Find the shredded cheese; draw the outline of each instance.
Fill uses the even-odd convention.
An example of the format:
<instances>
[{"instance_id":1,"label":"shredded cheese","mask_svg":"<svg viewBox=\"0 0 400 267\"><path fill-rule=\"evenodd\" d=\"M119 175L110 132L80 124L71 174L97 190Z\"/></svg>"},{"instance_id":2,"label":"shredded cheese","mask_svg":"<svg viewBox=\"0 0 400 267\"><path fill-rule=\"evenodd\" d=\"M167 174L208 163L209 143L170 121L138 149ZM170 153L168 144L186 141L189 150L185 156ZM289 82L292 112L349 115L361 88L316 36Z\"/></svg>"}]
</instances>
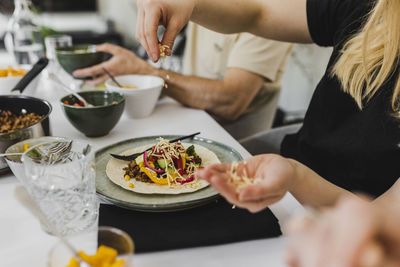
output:
<instances>
[{"instance_id":1,"label":"shredded cheese","mask_svg":"<svg viewBox=\"0 0 400 267\"><path fill-rule=\"evenodd\" d=\"M262 180L259 178L252 178L248 177L247 172L245 168L243 168L242 175L239 175L238 172L239 163L237 162L232 162L230 170L227 171L228 176L229 174L229 178L228 182L234 186L235 186L237 191L239 192L242 188L259 183ZM243 165L247 165L247 164L246 160L245 162L244 160Z\"/></svg>"},{"instance_id":2,"label":"shredded cheese","mask_svg":"<svg viewBox=\"0 0 400 267\"><path fill-rule=\"evenodd\" d=\"M163 159L167 163L164 169L165 173L157 175L163 179L167 178L169 188L179 187L184 186L196 187L200 186L199 180L195 179L194 181L182 184L178 182L187 181L185 180L189 179L184 177L191 177L195 173L198 168L194 162L189 162L195 157L187 155L186 150L180 141L171 143L167 140L160 137L157 144L153 148L149 155L153 156L159 159ZM182 175L176 167L175 168L174 159L182 160L184 157L185 167L185 175ZM149 172L156 175L154 171L146 167L145 167Z\"/></svg>"},{"instance_id":3,"label":"shredded cheese","mask_svg":"<svg viewBox=\"0 0 400 267\"><path fill-rule=\"evenodd\" d=\"M170 49L170 47L166 45L163 45L159 43L160 58L161 57L164 61L166 57L166 55L165 50L168 49Z\"/></svg>"}]
</instances>

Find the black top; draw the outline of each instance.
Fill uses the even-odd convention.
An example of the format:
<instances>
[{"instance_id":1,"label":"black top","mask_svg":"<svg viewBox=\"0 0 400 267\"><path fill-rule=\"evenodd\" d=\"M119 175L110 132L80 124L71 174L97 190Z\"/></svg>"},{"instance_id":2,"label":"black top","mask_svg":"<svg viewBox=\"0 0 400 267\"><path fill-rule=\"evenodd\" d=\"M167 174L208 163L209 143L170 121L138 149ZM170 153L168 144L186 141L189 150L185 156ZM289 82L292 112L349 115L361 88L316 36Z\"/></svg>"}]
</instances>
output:
<instances>
[{"instance_id":1,"label":"black top","mask_svg":"<svg viewBox=\"0 0 400 267\"><path fill-rule=\"evenodd\" d=\"M398 75L393 75L361 111L352 97L343 92L340 84L336 77L332 78L329 76L331 68L338 57L343 44L355 33L360 29L373 4L365 0L307 0L307 8L308 26L312 38L315 43L322 46L333 46L334 49L325 74L316 88L306 115L303 126L297 134L287 136L282 143L281 151L284 156L296 159L306 165L331 182L339 186L352 191L363 192L376 196L386 191L400 176L400 120L394 118L391 103L394 86Z\"/></svg>"}]
</instances>

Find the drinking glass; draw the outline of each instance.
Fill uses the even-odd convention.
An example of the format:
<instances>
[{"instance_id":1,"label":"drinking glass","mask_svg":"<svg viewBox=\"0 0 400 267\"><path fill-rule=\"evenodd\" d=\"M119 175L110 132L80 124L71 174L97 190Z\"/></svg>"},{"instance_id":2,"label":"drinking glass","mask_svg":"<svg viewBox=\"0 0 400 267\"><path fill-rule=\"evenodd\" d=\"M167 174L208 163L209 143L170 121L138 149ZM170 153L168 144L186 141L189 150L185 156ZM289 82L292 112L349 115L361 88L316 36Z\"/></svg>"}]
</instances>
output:
<instances>
[{"instance_id":1,"label":"drinking glass","mask_svg":"<svg viewBox=\"0 0 400 267\"><path fill-rule=\"evenodd\" d=\"M72 46L72 37L68 35L50 35L45 38L45 41L46 55L49 60L49 65L47 68L50 73L58 74L60 72L61 68L56 58L56 49L61 48L68 47Z\"/></svg>"},{"instance_id":2,"label":"drinking glass","mask_svg":"<svg viewBox=\"0 0 400 267\"><path fill-rule=\"evenodd\" d=\"M37 17L32 10L30 0L14 0L15 10L8 23L7 30L4 40L5 46L7 50L14 58L17 64L27 64L31 65L35 63L43 56L42 33L37 21Z\"/></svg>"},{"instance_id":3,"label":"drinking glass","mask_svg":"<svg viewBox=\"0 0 400 267\"><path fill-rule=\"evenodd\" d=\"M93 230L97 231L97 226L99 203L96 194L95 185L94 154L90 145L82 141L70 140L63 138L59 138L58 140L32 147L25 152L22 157L26 176L25 187L52 224L55 226L59 233L65 236L71 236L78 235ZM42 228L47 232L49 231L42 224Z\"/></svg>"},{"instance_id":4,"label":"drinking glass","mask_svg":"<svg viewBox=\"0 0 400 267\"><path fill-rule=\"evenodd\" d=\"M72 46L72 37L68 35L50 35L45 38L46 55L49 60L55 60L56 58L56 49L61 48L68 47Z\"/></svg>"}]
</instances>

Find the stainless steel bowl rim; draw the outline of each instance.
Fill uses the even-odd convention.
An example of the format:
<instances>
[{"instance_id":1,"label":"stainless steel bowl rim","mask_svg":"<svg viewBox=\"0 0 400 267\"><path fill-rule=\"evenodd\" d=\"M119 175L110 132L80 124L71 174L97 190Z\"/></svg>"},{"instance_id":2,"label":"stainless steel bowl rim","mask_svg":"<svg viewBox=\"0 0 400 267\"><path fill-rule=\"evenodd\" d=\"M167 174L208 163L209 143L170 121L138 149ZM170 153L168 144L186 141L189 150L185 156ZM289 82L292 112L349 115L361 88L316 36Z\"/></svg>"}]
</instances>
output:
<instances>
[{"instance_id":1,"label":"stainless steel bowl rim","mask_svg":"<svg viewBox=\"0 0 400 267\"><path fill-rule=\"evenodd\" d=\"M0 134L0 139L7 137L7 135L15 134L16 133L20 131L22 131L31 127L35 125L40 123L47 118L48 118L51 113L53 109L51 104L46 100L29 96L21 95L2 95L0 98L22 98L34 100L38 100L46 104L49 108L49 112L45 115L44 115L42 119L33 124L23 128L15 130L11 132Z\"/></svg>"}]
</instances>

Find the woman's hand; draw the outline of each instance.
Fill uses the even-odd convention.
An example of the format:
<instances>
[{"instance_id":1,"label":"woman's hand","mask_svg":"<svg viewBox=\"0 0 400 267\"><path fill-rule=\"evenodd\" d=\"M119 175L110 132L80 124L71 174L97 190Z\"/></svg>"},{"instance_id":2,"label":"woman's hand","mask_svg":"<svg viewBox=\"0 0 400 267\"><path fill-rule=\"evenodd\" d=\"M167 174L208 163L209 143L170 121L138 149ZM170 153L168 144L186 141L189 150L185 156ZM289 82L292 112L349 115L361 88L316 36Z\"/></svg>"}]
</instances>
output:
<instances>
[{"instance_id":1,"label":"woman's hand","mask_svg":"<svg viewBox=\"0 0 400 267\"><path fill-rule=\"evenodd\" d=\"M97 78L93 80L87 81L89 83L95 86L103 83L110 78L104 73L103 67L105 68L114 76L129 74L149 74L151 67L148 63L143 60L139 58L132 52L122 47L106 43L104 44L96 46L96 51L99 51L111 54L112 58L100 64L96 65L86 68L74 71L73 74L74 77L92 77L97 76Z\"/></svg>"},{"instance_id":2,"label":"woman's hand","mask_svg":"<svg viewBox=\"0 0 400 267\"><path fill-rule=\"evenodd\" d=\"M258 178L260 181L255 184L247 186L237 191L237 188L229 182L230 178L229 172L231 168L231 164L217 164L209 166L197 171L196 177L205 179L231 203L239 207L245 208L252 212L257 212L278 201L283 198L286 193L294 185L296 173L296 165L294 161L282 157L278 155L268 154L252 157L244 162L240 162L237 171L239 175L243 175L245 170L249 178L253 179Z\"/></svg>"},{"instance_id":3,"label":"woman's hand","mask_svg":"<svg viewBox=\"0 0 400 267\"><path fill-rule=\"evenodd\" d=\"M290 266L303 267L335 266L348 267L367 267L400 266L400 230L398 227L400 211L397 210L392 212L390 208L375 205L357 198L346 198L338 202L336 208L323 212L320 216L314 217L296 218L290 224L288 229L291 236L287 256L287 261Z\"/></svg>"},{"instance_id":4,"label":"woman's hand","mask_svg":"<svg viewBox=\"0 0 400 267\"><path fill-rule=\"evenodd\" d=\"M136 30L136 39L143 45L151 59L155 62L159 59L160 55L159 46L159 42L157 34L158 26L160 25L164 26L166 30L162 39L161 44L170 47L165 51L167 55L171 55L171 51L175 38L189 20L195 6L196 0L137 0L138 16Z\"/></svg>"}]
</instances>

